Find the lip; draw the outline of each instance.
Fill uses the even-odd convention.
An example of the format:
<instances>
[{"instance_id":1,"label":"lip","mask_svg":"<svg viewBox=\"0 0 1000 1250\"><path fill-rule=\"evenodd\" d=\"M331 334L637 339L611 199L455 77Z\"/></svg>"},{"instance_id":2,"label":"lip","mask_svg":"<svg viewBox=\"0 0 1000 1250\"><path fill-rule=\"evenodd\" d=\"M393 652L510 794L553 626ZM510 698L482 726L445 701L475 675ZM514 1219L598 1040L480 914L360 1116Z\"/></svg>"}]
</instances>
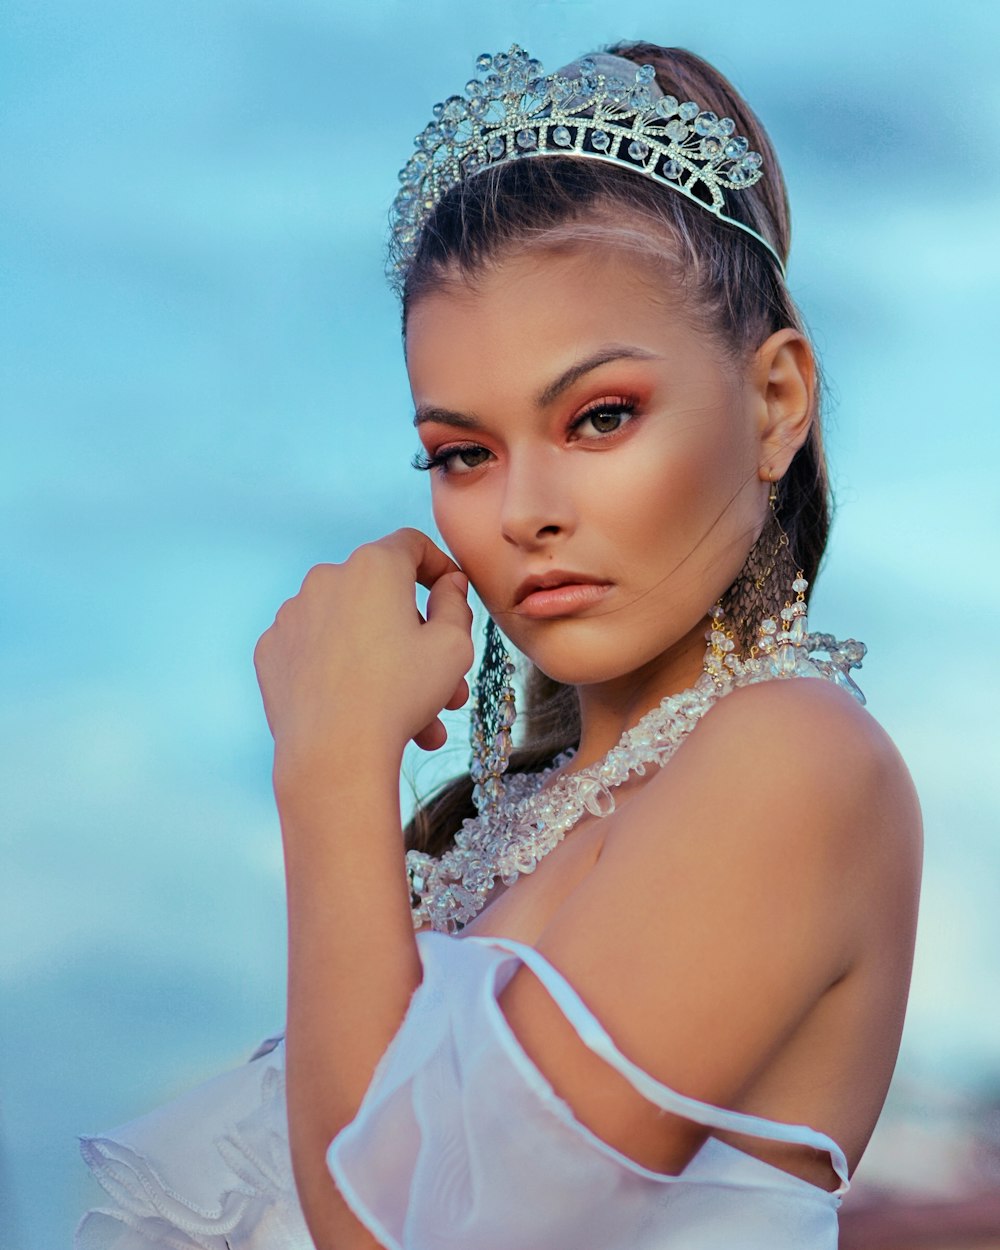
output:
<instances>
[{"instance_id":1,"label":"lip","mask_svg":"<svg viewBox=\"0 0 1000 1250\"><path fill-rule=\"evenodd\" d=\"M535 618L542 618L568 615L591 606L604 598L611 588L611 583L597 581L585 574L559 570L551 570L543 575L528 578L516 589L515 610L522 615Z\"/></svg>"}]
</instances>

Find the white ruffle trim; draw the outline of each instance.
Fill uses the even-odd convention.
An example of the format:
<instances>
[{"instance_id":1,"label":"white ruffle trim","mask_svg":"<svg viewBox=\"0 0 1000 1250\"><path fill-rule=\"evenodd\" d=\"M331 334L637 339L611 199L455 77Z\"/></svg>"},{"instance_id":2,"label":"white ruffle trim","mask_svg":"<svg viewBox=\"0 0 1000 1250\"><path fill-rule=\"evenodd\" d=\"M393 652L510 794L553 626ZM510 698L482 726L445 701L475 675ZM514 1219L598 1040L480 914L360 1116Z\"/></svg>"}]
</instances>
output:
<instances>
[{"instance_id":1,"label":"white ruffle trim","mask_svg":"<svg viewBox=\"0 0 1000 1250\"><path fill-rule=\"evenodd\" d=\"M220 1075L142 1117L102 1135L80 1137L82 1158L117 1206L88 1211L76 1228L75 1250L314 1250L298 1201L291 1168L284 1083L284 1047L281 1039L268 1039L248 1063Z\"/></svg>"}]
</instances>

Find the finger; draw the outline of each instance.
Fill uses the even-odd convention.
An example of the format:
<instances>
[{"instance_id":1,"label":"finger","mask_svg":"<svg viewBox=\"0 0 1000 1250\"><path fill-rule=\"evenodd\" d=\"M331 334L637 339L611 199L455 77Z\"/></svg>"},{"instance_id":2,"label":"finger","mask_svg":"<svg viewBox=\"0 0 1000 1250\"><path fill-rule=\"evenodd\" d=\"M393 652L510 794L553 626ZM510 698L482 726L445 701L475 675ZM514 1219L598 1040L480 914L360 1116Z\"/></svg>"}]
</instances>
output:
<instances>
[{"instance_id":1,"label":"finger","mask_svg":"<svg viewBox=\"0 0 1000 1250\"><path fill-rule=\"evenodd\" d=\"M468 631L471 636L472 613L467 600L468 588L468 579L462 572L452 572L438 578L431 587L426 606L426 618L428 623L443 624L450 624Z\"/></svg>"},{"instance_id":2,"label":"finger","mask_svg":"<svg viewBox=\"0 0 1000 1250\"><path fill-rule=\"evenodd\" d=\"M460 572L459 567L429 536L417 529L407 527L395 531L382 540L387 546L402 553L412 566L417 583L429 588L440 578L449 572Z\"/></svg>"},{"instance_id":3,"label":"finger","mask_svg":"<svg viewBox=\"0 0 1000 1250\"><path fill-rule=\"evenodd\" d=\"M449 710L457 710L464 706L469 697L470 689L467 681L463 678L459 683L454 693L444 707Z\"/></svg>"},{"instance_id":4,"label":"finger","mask_svg":"<svg viewBox=\"0 0 1000 1250\"><path fill-rule=\"evenodd\" d=\"M426 751L436 750L445 745L448 737L447 731L443 723L438 717L432 722L426 726L414 736L413 741L417 746Z\"/></svg>"}]
</instances>

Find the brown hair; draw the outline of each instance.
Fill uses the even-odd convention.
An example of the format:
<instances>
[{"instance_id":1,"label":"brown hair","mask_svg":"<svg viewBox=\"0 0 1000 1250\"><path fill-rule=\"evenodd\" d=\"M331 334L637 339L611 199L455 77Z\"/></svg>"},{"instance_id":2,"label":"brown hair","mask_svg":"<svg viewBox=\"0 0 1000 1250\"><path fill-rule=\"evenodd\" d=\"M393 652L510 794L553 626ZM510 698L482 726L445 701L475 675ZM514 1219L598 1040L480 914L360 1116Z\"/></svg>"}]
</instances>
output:
<instances>
[{"instance_id":1,"label":"brown hair","mask_svg":"<svg viewBox=\"0 0 1000 1250\"><path fill-rule=\"evenodd\" d=\"M408 312L421 295L454 282L474 285L477 276L515 249L560 247L588 237L643 250L651 264L667 268L692 314L738 360L755 350L772 333L787 326L806 331L774 257L752 236L725 223L651 179L605 162L549 156L498 164L455 186L440 201L422 232L402 289L404 340ZM776 155L760 122L731 84L710 64L687 50L637 42L616 44L606 51L655 68L661 90L736 121L736 128L763 157L763 178L727 198L726 212L766 238L782 258L787 258L790 241L790 217L786 188ZM830 526L830 494L820 427L817 385L809 435L778 485L777 512L798 566L813 583L824 551ZM579 712L575 689L555 682L531 666L520 716L523 745L512 753L508 771L539 771L560 751L579 743ZM474 815L471 780L466 775L448 783L417 809L405 832L407 846L438 855L450 844L463 819Z\"/></svg>"}]
</instances>

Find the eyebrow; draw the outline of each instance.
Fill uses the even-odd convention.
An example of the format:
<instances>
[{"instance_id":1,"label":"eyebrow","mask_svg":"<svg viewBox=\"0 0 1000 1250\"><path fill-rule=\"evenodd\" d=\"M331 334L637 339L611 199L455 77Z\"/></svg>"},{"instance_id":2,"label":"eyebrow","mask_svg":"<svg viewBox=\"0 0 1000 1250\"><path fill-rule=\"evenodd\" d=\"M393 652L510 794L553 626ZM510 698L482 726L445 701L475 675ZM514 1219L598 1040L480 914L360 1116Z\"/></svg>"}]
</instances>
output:
<instances>
[{"instance_id":1,"label":"eyebrow","mask_svg":"<svg viewBox=\"0 0 1000 1250\"><path fill-rule=\"evenodd\" d=\"M566 390L587 373L603 365L619 359L660 359L655 353L636 346L616 344L608 344L570 366L535 396L535 407L546 408ZM469 430L479 429L481 424L476 416L430 405L421 405L416 410L413 421L416 427L429 421Z\"/></svg>"}]
</instances>

